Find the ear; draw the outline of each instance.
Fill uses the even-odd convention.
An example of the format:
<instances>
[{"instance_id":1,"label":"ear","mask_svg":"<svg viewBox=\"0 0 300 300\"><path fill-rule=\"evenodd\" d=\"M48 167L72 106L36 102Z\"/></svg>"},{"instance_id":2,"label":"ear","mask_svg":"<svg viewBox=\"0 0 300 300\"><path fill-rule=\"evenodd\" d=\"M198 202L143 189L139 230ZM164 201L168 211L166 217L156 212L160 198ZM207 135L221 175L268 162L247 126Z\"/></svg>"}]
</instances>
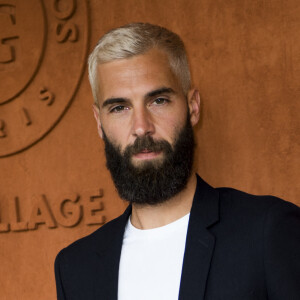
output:
<instances>
[{"instance_id":1,"label":"ear","mask_svg":"<svg viewBox=\"0 0 300 300\"><path fill-rule=\"evenodd\" d=\"M198 90L196 89L191 89L188 93L188 103L190 114L190 119L192 126L194 126L198 123L200 116L200 94Z\"/></svg>"},{"instance_id":2,"label":"ear","mask_svg":"<svg viewBox=\"0 0 300 300\"><path fill-rule=\"evenodd\" d=\"M93 108L94 116L95 118L97 123L97 127L98 133L101 139L103 138L103 134L102 127L100 119L100 115L98 114L100 114L98 106L95 104L93 104Z\"/></svg>"}]
</instances>

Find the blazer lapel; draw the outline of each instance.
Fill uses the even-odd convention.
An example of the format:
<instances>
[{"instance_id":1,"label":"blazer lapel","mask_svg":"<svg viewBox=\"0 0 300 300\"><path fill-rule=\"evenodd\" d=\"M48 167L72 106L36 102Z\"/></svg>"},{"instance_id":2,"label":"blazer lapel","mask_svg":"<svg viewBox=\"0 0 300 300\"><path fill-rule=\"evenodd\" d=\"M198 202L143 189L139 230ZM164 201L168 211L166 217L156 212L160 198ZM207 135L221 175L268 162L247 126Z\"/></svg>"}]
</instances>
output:
<instances>
[{"instance_id":1,"label":"blazer lapel","mask_svg":"<svg viewBox=\"0 0 300 300\"><path fill-rule=\"evenodd\" d=\"M186 243L181 280L179 295L179 300L183 300L204 299L206 284L215 243L215 237L209 232L207 228L217 222L219 218L219 193L207 184L197 175L197 186L191 211Z\"/></svg>"},{"instance_id":2,"label":"blazer lapel","mask_svg":"<svg viewBox=\"0 0 300 300\"><path fill-rule=\"evenodd\" d=\"M96 268L102 276L97 275L97 280L95 281L94 294L94 299L117 300L118 294L118 281L119 265L122 246L123 238L124 233L126 224L131 213L131 205L129 205L125 211L120 217L113 221L114 223L110 230L106 233L105 237L102 237L97 246L96 244L96 252L98 259Z\"/></svg>"}]
</instances>

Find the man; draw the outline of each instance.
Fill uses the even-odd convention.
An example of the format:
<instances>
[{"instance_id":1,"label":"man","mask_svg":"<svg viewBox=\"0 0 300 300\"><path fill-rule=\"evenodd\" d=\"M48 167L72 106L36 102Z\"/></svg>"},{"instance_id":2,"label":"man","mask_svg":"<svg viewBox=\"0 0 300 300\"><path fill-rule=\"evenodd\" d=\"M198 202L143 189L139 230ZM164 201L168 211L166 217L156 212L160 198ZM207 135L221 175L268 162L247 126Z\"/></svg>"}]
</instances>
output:
<instances>
[{"instance_id":1,"label":"man","mask_svg":"<svg viewBox=\"0 0 300 300\"><path fill-rule=\"evenodd\" d=\"M228 188L213 189L192 171L194 142L192 128L199 120L200 97L197 89L191 88L189 68L183 44L179 37L168 30L155 25L136 23L112 30L102 37L89 58L89 76L95 101L94 112L100 137L104 140L107 165L120 196L130 203L123 215L105 225L89 236L77 241L60 252L55 263L55 269L58 299L158 300L179 299L231 300L236 299L300 299L300 216L299 207L271 196L254 196Z\"/></svg>"}]
</instances>

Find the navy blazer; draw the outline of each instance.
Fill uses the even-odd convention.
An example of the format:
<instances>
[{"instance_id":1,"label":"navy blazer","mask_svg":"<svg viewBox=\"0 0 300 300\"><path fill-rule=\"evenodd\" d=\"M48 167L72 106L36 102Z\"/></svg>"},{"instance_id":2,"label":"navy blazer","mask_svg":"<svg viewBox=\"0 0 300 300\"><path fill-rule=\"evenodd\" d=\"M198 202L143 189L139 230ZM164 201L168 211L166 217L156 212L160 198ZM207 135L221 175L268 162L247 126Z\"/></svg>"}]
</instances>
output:
<instances>
[{"instance_id":1,"label":"navy blazer","mask_svg":"<svg viewBox=\"0 0 300 300\"><path fill-rule=\"evenodd\" d=\"M197 186L191 211L185 250L179 296L179 300L267 300L300 300L300 208L290 203L271 196L254 196L229 188L212 188L199 177L197 177ZM123 237L125 226L131 213L130 205L123 214L100 228L90 235L75 242L60 252L55 260L55 272L57 288L57 296L59 300L117 300L118 290L118 271Z\"/></svg>"}]
</instances>

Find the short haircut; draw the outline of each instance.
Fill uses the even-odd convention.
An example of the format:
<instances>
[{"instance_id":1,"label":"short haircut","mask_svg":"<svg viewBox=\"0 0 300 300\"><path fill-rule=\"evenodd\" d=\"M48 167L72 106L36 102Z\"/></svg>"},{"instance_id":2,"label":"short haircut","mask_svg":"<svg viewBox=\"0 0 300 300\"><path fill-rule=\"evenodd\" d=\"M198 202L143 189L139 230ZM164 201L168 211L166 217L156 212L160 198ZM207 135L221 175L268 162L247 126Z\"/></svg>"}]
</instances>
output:
<instances>
[{"instance_id":1,"label":"short haircut","mask_svg":"<svg viewBox=\"0 0 300 300\"><path fill-rule=\"evenodd\" d=\"M123 59L132 57L136 55L143 54L154 48L165 51L167 55L171 69L178 78L184 92L186 95L191 86L190 72L185 48L181 39L178 35L167 29L159 26L147 23L132 23L109 31L100 39L92 53L90 55L88 61L89 79L91 86L95 104L99 103L97 97L99 89L97 79L97 66L102 63L113 61L119 59Z\"/></svg>"}]
</instances>

